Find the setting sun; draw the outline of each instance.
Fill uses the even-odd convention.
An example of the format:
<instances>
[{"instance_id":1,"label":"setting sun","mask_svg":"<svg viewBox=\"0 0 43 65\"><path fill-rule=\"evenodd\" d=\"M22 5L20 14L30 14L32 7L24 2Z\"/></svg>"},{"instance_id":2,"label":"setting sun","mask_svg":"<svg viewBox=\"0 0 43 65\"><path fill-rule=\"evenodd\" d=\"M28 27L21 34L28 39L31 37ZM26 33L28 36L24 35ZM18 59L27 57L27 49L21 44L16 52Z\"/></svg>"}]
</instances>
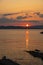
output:
<instances>
[{"instance_id":1,"label":"setting sun","mask_svg":"<svg viewBox=\"0 0 43 65\"><path fill-rule=\"evenodd\" d=\"M31 25L26 24L26 28L27 27Z\"/></svg>"},{"instance_id":2,"label":"setting sun","mask_svg":"<svg viewBox=\"0 0 43 65\"><path fill-rule=\"evenodd\" d=\"M27 27L30 25L26 24Z\"/></svg>"}]
</instances>

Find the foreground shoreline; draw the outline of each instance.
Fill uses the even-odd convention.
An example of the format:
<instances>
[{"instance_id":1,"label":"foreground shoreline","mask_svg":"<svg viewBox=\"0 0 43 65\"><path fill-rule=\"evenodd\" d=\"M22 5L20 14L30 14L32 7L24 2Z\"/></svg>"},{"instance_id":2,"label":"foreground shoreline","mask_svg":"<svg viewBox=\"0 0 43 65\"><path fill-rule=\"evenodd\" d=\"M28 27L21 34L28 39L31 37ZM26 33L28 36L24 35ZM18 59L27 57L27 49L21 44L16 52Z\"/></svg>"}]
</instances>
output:
<instances>
[{"instance_id":1,"label":"foreground shoreline","mask_svg":"<svg viewBox=\"0 0 43 65\"><path fill-rule=\"evenodd\" d=\"M6 56L3 56L1 60L0 58L0 65L21 65L17 63L16 62L11 60L11 59L6 58Z\"/></svg>"},{"instance_id":2,"label":"foreground shoreline","mask_svg":"<svg viewBox=\"0 0 43 65\"><path fill-rule=\"evenodd\" d=\"M43 52L39 51L41 50L36 49L33 51L25 51L34 57L36 57L42 60L43 60Z\"/></svg>"}]
</instances>

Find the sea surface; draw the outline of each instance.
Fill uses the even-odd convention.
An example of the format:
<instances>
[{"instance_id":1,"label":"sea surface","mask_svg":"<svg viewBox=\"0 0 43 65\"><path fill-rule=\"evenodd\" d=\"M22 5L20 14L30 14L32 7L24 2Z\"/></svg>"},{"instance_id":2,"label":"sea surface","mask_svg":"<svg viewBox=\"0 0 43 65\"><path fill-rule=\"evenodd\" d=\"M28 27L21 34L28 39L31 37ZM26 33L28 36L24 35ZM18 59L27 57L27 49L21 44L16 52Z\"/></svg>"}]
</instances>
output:
<instances>
[{"instance_id":1,"label":"sea surface","mask_svg":"<svg viewBox=\"0 0 43 65\"><path fill-rule=\"evenodd\" d=\"M0 31L0 59L4 56L5 56L10 59L20 64L21 65L43 65L43 61L41 59L37 58L36 58L32 56L26 52L24 51L27 51L28 49L28 51L37 49L41 51L42 53L43 51L43 34L40 34L41 31L43 31L43 29L9 29L5 30L7 29L3 29L1 30Z\"/></svg>"}]
</instances>

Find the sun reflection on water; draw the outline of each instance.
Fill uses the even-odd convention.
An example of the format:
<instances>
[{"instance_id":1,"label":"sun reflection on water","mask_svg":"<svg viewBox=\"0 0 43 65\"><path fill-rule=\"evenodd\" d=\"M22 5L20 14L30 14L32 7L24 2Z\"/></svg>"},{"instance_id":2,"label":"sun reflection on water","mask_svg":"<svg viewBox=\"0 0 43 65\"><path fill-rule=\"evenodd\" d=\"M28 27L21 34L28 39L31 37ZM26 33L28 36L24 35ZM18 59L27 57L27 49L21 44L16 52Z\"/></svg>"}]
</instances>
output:
<instances>
[{"instance_id":1,"label":"sun reflection on water","mask_svg":"<svg viewBox=\"0 0 43 65\"><path fill-rule=\"evenodd\" d=\"M26 30L26 50L28 50L29 42L29 30Z\"/></svg>"}]
</instances>

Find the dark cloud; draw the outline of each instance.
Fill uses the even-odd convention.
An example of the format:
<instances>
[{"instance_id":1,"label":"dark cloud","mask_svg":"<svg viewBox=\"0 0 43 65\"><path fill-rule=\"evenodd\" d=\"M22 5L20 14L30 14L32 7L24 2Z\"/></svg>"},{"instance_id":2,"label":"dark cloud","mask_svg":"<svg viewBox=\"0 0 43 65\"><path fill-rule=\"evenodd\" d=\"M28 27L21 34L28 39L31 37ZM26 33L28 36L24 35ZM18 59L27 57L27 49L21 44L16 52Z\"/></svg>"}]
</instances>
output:
<instances>
[{"instance_id":1,"label":"dark cloud","mask_svg":"<svg viewBox=\"0 0 43 65\"><path fill-rule=\"evenodd\" d=\"M43 25L43 21L42 21L41 20L39 21L39 20L28 20L28 21L26 21L26 22L28 22L34 25L35 24L35 25ZM25 21L24 22L25 22Z\"/></svg>"},{"instance_id":2,"label":"dark cloud","mask_svg":"<svg viewBox=\"0 0 43 65\"><path fill-rule=\"evenodd\" d=\"M12 23L16 21L14 19L10 19L3 17L5 18L0 18L0 24L8 23Z\"/></svg>"},{"instance_id":3,"label":"dark cloud","mask_svg":"<svg viewBox=\"0 0 43 65\"><path fill-rule=\"evenodd\" d=\"M33 13L37 15L42 18L43 18L43 14L42 14L39 12L38 12Z\"/></svg>"},{"instance_id":4,"label":"dark cloud","mask_svg":"<svg viewBox=\"0 0 43 65\"><path fill-rule=\"evenodd\" d=\"M1 15L3 16L7 16L19 14L21 13L19 12L15 13L11 13Z\"/></svg>"},{"instance_id":5,"label":"dark cloud","mask_svg":"<svg viewBox=\"0 0 43 65\"><path fill-rule=\"evenodd\" d=\"M0 18L0 23L6 23L7 21L7 23L11 22L9 23L14 22L22 22L20 21L27 22L31 22L38 23L40 21L36 20L25 20L19 19L21 20L15 19L11 19L13 18L9 19L4 17L2 18Z\"/></svg>"},{"instance_id":6,"label":"dark cloud","mask_svg":"<svg viewBox=\"0 0 43 65\"><path fill-rule=\"evenodd\" d=\"M39 21L37 20L29 20L29 22L35 23L39 23Z\"/></svg>"},{"instance_id":7,"label":"dark cloud","mask_svg":"<svg viewBox=\"0 0 43 65\"><path fill-rule=\"evenodd\" d=\"M27 17L34 17L30 15L30 16Z\"/></svg>"},{"instance_id":8,"label":"dark cloud","mask_svg":"<svg viewBox=\"0 0 43 65\"><path fill-rule=\"evenodd\" d=\"M25 16L17 16L17 19L25 19L33 16L27 16L29 15Z\"/></svg>"},{"instance_id":9,"label":"dark cloud","mask_svg":"<svg viewBox=\"0 0 43 65\"><path fill-rule=\"evenodd\" d=\"M36 20L29 20L17 19L11 19L13 18L9 19L4 17L2 18L0 18L0 24L11 24L16 22L20 23L21 22L25 22L35 24L41 24L40 21ZM42 22L43 22L43 21L42 20Z\"/></svg>"},{"instance_id":10,"label":"dark cloud","mask_svg":"<svg viewBox=\"0 0 43 65\"><path fill-rule=\"evenodd\" d=\"M3 16L7 16L12 15L15 13L10 14L12 13L8 14L3 14Z\"/></svg>"},{"instance_id":11,"label":"dark cloud","mask_svg":"<svg viewBox=\"0 0 43 65\"><path fill-rule=\"evenodd\" d=\"M33 17L30 15L28 14L30 13L24 12L21 11L21 12L9 13L1 14L1 16L8 16L20 14L24 14L26 16L19 16L16 18L20 19L18 18L23 19L24 19L28 17Z\"/></svg>"},{"instance_id":12,"label":"dark cloud","mask_svg":"<svg viewBox=\"0 0 43 65\"><path fill-rule=\"evenodd\" d=\"M37 20L23 20L21 19L16 21L21 22L26 22L29 23L27 22L34 24L39 24L41 22Z\"/></svg>"},{"instance_id":13,"label":"dark cloud","mask_svg":"<svg viewBox=\"0 0 43 65\"><path fill-rule=\"evenodd\" d=\"M18 16L17 19L23 19L27 18L27 16Z\"/></svg>"},{"instance_id":14,"label":"dark cloud","mask_svg":"<svg viewBox=\"0 0 43 65\"><path fill-rule=\"evenodd\" d=\"M26 13L24 12L16 12L14 13L10 13L2 14L2 16L6 16L15 15L23 13Z\"/></svg>"},{"instance_id":15,"label":"dark cloud","mask_svg":"<svg viewBox=\"0 0 43 65\"><path fill-rule=\"evenodd\" d=\"M43 14L39 14L39 17L43 18Z\"/></svg>"},{"instance_id":16,"label":"dark cloud","mask_svg":"<svg viewBox=\"0 0 43 65\"><path fill-rule=\"evenodd\" d=\"M33 14L39 15L40 13L41 12L36 12Z\"/></svg>"},{"instance_id":17,"label":"dark cloud","mask_svg":"<svg viewBox=\"0 0 43 65\"><path fill-rule=\"evenodd\" d=\"M17 23L24 21L22 20L16 19L10 18L12 19L5 18L7 17L4 17L0 18L0 24L9 23L10 23L19 22Z\"/></svg>"}]
</instances>

